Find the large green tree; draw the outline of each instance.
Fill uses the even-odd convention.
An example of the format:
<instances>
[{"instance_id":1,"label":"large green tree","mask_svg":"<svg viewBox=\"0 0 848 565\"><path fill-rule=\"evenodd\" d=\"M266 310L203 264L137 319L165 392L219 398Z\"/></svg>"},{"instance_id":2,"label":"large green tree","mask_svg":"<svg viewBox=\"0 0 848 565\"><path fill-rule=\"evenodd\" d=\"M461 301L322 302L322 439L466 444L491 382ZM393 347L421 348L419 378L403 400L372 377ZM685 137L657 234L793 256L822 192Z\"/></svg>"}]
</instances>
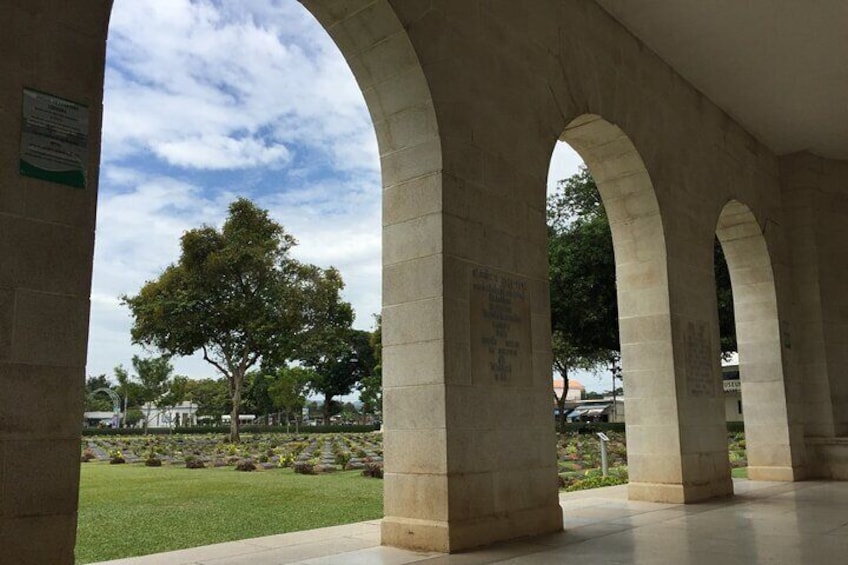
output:
<instances>
[{"instance_id":1,"label":"large green tree","mask_svg":"<svg viewBox=\"0 0 848 565\"><path fill-rule=\"evenodd\" d=\"M134 318L132 342L154 346L171 355L191 355L197 351L227 379L231 401L231 442L239 441L239 414L245 374L265 356L279 360L291 357L307 332L311 315L310 297L323 281L324 270L297 262L289 255L295 240L263 210L246 199L238 199L230 205L228 215L221 230L207 225L187 231L181 238L181 253L177 262L167 267L157 279L147 282L136 296L122 296L123 302L129 307Z\"/></svg>"}]
</instances>

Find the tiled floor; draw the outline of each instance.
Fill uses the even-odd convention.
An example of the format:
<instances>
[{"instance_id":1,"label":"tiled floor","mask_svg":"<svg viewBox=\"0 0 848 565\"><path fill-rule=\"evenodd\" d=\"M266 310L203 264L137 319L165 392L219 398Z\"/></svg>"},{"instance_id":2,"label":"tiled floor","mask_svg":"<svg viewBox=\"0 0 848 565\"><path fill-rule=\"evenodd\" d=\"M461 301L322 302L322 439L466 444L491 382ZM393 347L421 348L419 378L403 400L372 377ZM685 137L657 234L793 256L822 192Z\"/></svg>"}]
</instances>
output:
<instances>
[{"instance_id":1,"label":"tiled floor","mask_svg":"<svg viewBox=\"0 0 848 565\"><path fill-rule=\"evenodd\" d=\"M625 487L614 487L561 495L566 531L454 555L414 552L379 546L379 521L368 522L240 541L110 562L125 565L214 565L251 564L402 565L406 563L468 565L492 563L509 564L635 564L690 565L785 564L848 565L848 482L771 483L748 481L735 481L735 498L686 506L627 501Z\"/></svg>"}]
</instances>

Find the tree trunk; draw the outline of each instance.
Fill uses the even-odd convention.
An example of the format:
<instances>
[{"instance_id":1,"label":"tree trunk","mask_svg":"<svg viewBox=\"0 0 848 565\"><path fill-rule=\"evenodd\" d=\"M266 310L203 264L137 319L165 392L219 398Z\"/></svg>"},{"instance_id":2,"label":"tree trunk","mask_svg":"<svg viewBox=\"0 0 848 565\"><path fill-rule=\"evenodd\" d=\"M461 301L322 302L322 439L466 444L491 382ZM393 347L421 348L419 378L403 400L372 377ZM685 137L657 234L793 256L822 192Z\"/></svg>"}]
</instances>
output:
<instances>
[{"instance_id":1,"label":"tree trunk","mask_svg":"<svg viewBox=\"0 0 848 565\"><path fill-rule=\"evenodd\" d=\"M559 431L564 432L565 428L566 420L565 407L567 391L566 393L565 389L563 393L560 398L556 398L559 414L558 418L559 422Z\"/></svg>"},{"instance_id":2,"label":"tree trunk","mask_svg":"<svg viewBox=\"0 0 848 565\"><path fill-rule=\"evenodd\" d=\"M239 443L240 439L239 432L240 389L241 381L238 375L234 375L231 379L232 404L230 430L230 441L233 443Z\"/></svg>"},{"instance_id":3,"label":"tree trunk","mask_svg":"<svg viewBox=\"0 0 848 565\"><path fill-rule=\"evenodd\" d=\"M330 403L332 399L332 395L325 394L324 400L323 411L322 409L323 414L324 424L325 426L330 424Z\"/></svg>"}]
</instances>

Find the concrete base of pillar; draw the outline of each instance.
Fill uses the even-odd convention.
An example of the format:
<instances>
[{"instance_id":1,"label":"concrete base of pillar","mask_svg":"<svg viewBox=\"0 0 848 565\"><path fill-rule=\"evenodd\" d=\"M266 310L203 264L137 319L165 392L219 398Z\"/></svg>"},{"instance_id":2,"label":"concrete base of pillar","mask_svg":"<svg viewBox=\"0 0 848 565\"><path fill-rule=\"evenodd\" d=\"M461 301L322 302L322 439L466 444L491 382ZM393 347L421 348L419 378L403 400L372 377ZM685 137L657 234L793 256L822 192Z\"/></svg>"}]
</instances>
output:
<instances>
[{"instance_id":1,"label":"concrete base of pillar","mask_svg":"<svg viewBox=\"0 0 848 565\"><path fill-rule=\"evenodd\" d=\"M733 487L731 478L729 476L725 479L718 479L710 483L695 485L648 483L631 482L628 486L628 499L633 500L674 504L693 503L733 495Z\"/></svg>"},{"instance_id":2,"label":"concrete base of pillar","mask_svg":"<svg viewBox=\"0 0 848 565\"><path fill-rule=\"evenodd\" d=\"M748 466L747 471L748 479L762 481L778 481L791 482L804 479L805 475L802 468L795 468L788 466Z\"/></svg>"},{"instance_id":3,"label":"concrete base of pillar","mask_svg":"<svg viewBox=\"0 0 848 565\"><path fill-rule=\"evenodd\" d=\"M512 539L563 531L563 515L561 507L557 504L551 507L522 510L505 515L491 516L475 520L442 522L438 521L419 520L397 517L386 517L382 520L381 531L381 544L413 550L453 553Z\"/></svg>"},{"instance_id":4,"label":"concrete base of pillar","mask_svg":"<svg viewBox=\"0 0 848 565\"><path fill-rule=\"evenodd\" d=\"M848 437L823 437L819 438L806 438L806 444L808 460L810 467L808 474L810 478L837 480L848 480Z\"/></svg>"}]
</instances>

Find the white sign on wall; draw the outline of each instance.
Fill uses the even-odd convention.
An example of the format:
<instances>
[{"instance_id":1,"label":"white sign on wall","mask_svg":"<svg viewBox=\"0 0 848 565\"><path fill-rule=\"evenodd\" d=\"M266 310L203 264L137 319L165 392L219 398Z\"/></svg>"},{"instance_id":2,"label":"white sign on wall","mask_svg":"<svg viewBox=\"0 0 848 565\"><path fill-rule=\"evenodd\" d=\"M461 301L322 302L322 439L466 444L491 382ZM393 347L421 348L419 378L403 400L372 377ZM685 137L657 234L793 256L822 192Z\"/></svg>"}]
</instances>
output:
<instances>
[{"instance_id":1,"label":"white sign on wall","mask_svg":"<svg viewBox=\"0 0 848 565\"><path fill-rule=\"evenodd\" d=\"M22 123L19 170L22 175L49 181L77 188L85 188L87 179L89 118L87 107L52 95L25 88L23 92Z\"/></svg>"}]
</instances>

